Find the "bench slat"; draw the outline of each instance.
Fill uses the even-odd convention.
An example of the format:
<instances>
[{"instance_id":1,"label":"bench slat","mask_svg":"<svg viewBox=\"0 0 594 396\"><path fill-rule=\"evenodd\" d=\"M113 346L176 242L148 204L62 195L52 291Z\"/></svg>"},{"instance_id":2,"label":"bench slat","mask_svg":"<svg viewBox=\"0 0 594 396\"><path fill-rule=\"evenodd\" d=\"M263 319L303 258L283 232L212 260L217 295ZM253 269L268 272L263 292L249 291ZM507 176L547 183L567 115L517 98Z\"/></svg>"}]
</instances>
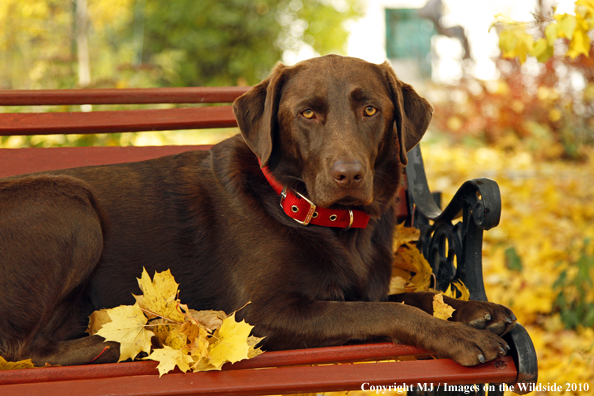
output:
<instances>
[{"instance_id":1,"label":"bench slat","mask_svg":"<svg viewBox=\"0 0 594 396\"><path fill-rule=\"evenodd\" d=\"M237 125L231 106L218 106L216 107L182 108L172 109L111 111L86 112L30 113L8 113L0 114L0 136L21 135L81 134L113 133L125 132L218 128L233 127Z\"/></svg>"},{"instance_id":2,"label":"bench slat","mask_svg":"<svg viewBox=\"0 0 594 396\"><path fill-rule=\"evenodd\" d=\"M367 360L386 360L404 356L419 355L429 356L427 352L419 348L410 346L390 343L376 343L372 344L355 345L267 352L254 358L240 361L234 364L227 363L223 366L223 370L231 370L278 367L360 361ZM0 371L0 386L9 384L74 380L97 378L106 378L126 376L151 375L158 375L157 361L136 361L134 362L74 366L54 367L39 369L29 369Z\"/></svg>"},{"instance_id":3,"label":"bench slat","mask_svg":"<svg viewBox=\"0 0 594 396\"><path fill-rule=\"evenodd\" d=\"M516 369L512 357L504 357L495 361L472 367L463 367L449 359L363 364L352 364L321 366L297 366L262 369L229 370L182 374L178 373L168 374L160 378L156 375L150 375L17 384L0 387L3 396L43 395L50 396L74 395L78 394L91 395L115 394L120 395L215 395L219 394L236 395L284 394L354 390L361 389L363 382L369 385L422 384L474 384L477 377L489 383L513 383L516 378Z\"/></svg>"},{"instance_id":4,"label":"bench slat","mask_svg":"<svg viewBox=\"0 0 594 396\"><path fill-rule=\"evenodd\" d=\"M248 91L250 87L182 87L178 88L156 88L124 89L75 89L53 90L0 90L0 106L60 105L105 104L146 104L169 103L231 103L239 96Z\"/></svg>"},{"instance_id":5,"label":"bench slat","mask_svg":"<svg viewBox=\"0 0 594 396\"><path fill-rule=\"evenodd\" d=\"M130 146L122 147L118 146L104 147L63 147L41 148L0 149L0 178L36 172L72 168L76 167L112 164L146 160L193 150L208 150L213 146L207 145L186 145L182 146Z\"/></svg>"}]
</instances>

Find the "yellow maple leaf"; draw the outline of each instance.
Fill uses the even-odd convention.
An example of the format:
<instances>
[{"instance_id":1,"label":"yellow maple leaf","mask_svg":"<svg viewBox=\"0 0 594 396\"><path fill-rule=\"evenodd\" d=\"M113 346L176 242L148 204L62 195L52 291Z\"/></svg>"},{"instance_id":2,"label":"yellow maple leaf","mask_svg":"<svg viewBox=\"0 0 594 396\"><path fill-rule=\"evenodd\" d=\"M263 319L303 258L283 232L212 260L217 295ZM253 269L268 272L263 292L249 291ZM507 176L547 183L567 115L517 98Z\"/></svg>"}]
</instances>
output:
<instances>
[{"instance_id":1,"label":"yellow maple leaf","mask_svg":"<svg viewBox=\"0 0 594 396\"><path fill-rule=\"evenodd\" d=\"M513 51L513 55L518 57L521 63L525 63L528 53L529 55L534 46L534 39L530 34L526 33L519 34L515 50Z\"/></svg>"},{"instance_id":2,"label":"yellow maple leaf","mask_svg":"<svg viewBox=\"0 0 594 396\"><path fill-rule=\"evenodd\" d=\"M99 329L100 330L103 325L111 321L111 319L108 314L106 309L102 309L93 312L89 317L89 325L86 331L89 335L95 335Z\"/></svg>"},{"instance_id":3,"label":"yellow maple leaf","mask_svg":"<svg viewBox=\"0 0 594 396\"><path fill-rule=\"evenodd\" d=\"M169 321L171 320L160 318L152 319L149 325L151 330L153 331L160 344L164 345L171 331L181 326L181 324L175 322Z\"/></svg>"},{"instance_id":4,"label":"yellow maple leaf","mask_svg":"<svg viewBox=\"0 0 594 396\"><path fill-rule=\"evenodd\" d=\"M503 57L510 58L512 57L512 53L515 48L516 44L516 38L513 31L506 29L501 32L499 36L499 46L502 53Z\"/></svg>"},{"instance_id":5,"label":"yellow maple leaf","mask_svg":"<svg viewBox=\"0 0 594 396\"><path fill-rule=\"evenodd\" d=\"M177 366L179 367L181 371L185 373L190 369L190 365L194 363L192 357L188 355L186 351L175 349L168 346L165 346L156 350L148 356L143 359L148 360L154 360L159 362L158 368L160 377L164 374L172 370Z\"/></svg>"},{"instance_id":6,"label":"yellow maple leaf","mask_svg":"<svg viewBox=\"0 0 594 396\"><path fill-rule=\"evenodd\" d=\"M553 46L555 41L558 37L558 31L559 27L557 23L551 23L545 27L545 35L547 42L548 46Z\"/></svg>"},{"instance_id":7,"label":"yellow maple leaf","mask_svg":"<svg viewBox=\"0 0 594 396\"><path fill-rule=\"evenodd\" d=\"M530 53L532 56L536 57L539 62L544 63L554 55L554 49L553 45L549 45L546 38L541 38L535 42L533 47Z\"/></svg>"},{"instance_id":8,"label":"yellow maple leaf","mask_svg":"<svg viewBox=\"0 0 594 396\"><path fill-rule=\"evenodd\" d=\"M6 360L1 356L0 357L0 370L11 370L18 369L33 368L35 367L31 359L28 359L15 362L10 362Z\"/></svg>"},{"instance_id":9,"label":"yellow maple leaf","mask_svg":"<svg viewBox=\"0 0 594 396\"><path fill-rule=\"evenodd\" d=\"M187 346L188 340L187 334L181 331L181 326L177 325L170 331L164 343L165 345L178 350L182 349Z\"/></svg>"},{"instance_id":10,"label":"yellow maple leaf","mask_svg":"<svg viewBox=\"0 0 594 396\"><path fill-rule=\"evenodd\" d=\"M520 23L512 23L507 26L505 30L501 32L500 37L499 44L503 57L510 58L518 57L521 63L524 63L528 54L533 51L533 44L534 40L532 36L524 31L525 29L525 25Z\"/></svg>"},{"instance_id":11,"label":"yellow maple leaf","mask_svg":"<svg viewBox=\"0 0 594 396\"><path fill-rule=\"evenodd\" d=\"M250 336L247 338L248 348L249 346L248 353L248 359L250 359L263 353L264 351L261 350L261 347L256 348L255 346L261 341L265 338L264 337L260 337Z\"/></svg>"},{"instance_id":12,"label":"yellow maple leaf","mask_svg":"<svg viewBox=\"0 0 594 396\"><path fill-rule=\"evenodd\" d=\"M563 37L571 40L572 37L577 24L577 21L575 16L568 14L558 14L553 17L557 20L558 27L557 32L558 37Z\"/></svg>"},{"instance_id":13,"label":"yellow maple leaf","mask_svg":"<svg viewBox=\"0 0 594 396\"><path fill-rule=\"evenodd\" d=\"M253 327L244 321L238 322L235 319L235 313L223 321L221 327L216 330L212 337L213 342L209 348L209 358L211 363L216 369L220 369L225 362L236 362L248 358L249 346L247 340Z\"/></svg>"},{"instance_id":14,"label":"yellow maple leaf","mask_svg":"<svg viewBox=\"0 0 594 396\"><path fill-rule=\"evenodd\" d=\"M134 295L139 305L143 310L152 312L148 314L149 318L157 317L153 314L179 322L184 322L185 317L178 309L179 302L177 300L178 288L179 284L175 282L174 278L169 270L161 272L156 272L152 281L144 267L141 277L138 281L139 286L144 295L138 296Z\"/></svg>"},{"instance_id":15,"label":"yellow maple leaf","mask_svg":"<svg viewBox=\"0 0 594 396\"><path fill-rule=\"evenodd\" d=\"M406 271L413 272L417 272L419 266L415 264L415 260L418 260L418 249L411 244L405 243L397 249L394 255L393 267L399 268Z\"/></svg>"},{"instance_id":16,"label":"yellow maple leaf","mask_svg":"<svg viewBox=\"0 0 594 396\"><path fill-rule=\"evenodd\" d=\"M213 365L210 360L207 356L205 356L195 361L194 365L191 367L193 371L194 372L209 371L216 370L220 370L221 368Z\"/></svg>"},{"instance_id":17,"label":"yellow maple leaf","mask_svg":"<svg viewBox=\"0 0 594 396\"><path fill-rule=\"evenodd\" d=\"M391 293L401 293L403 288L405 292L416 291L426 291L429 286L432 274L432 268L422 254L417 248L415 244L410 242L403 242L394 254L392 270L392 278ZM397 279L398 277L407 282L403 285L401 280Z\"/></svg>"},{"instance_id":18,"label":"yellow maple leaf","mask_svg":"<svg viewBox=\"0 0 594 396\"><path fill-rule=\"evenodd\" d=\"M186 336L188 343L192 343L197 336L198 338L200 331L200 329L204 327L192 320L187 320L180 328L180 332L182 332Z\"/></svg>"},{"instance_id":19,"label":"yellow maple leaf","mask_svg":"<svg viewBox=\"0 0 594 396\"><path fill-rule=\"evenodd\" d=\"M187 337L190 341L189 348L190 355L193 357L196 362L204 358L208 358L208 349L210 344L208 338L208 333L204 327L200 326L198 329L198 333L194 338Z\"/></svg>"},{"instance_id":20,"label":"yellow maple leaf","mask_svg":"<svg viewBox=\"0 0 594 396\"><path fill-rule=\"evenodd\" d=\"M576 16L576 23L569 46L568 50L566 54L568 56L572 58L570 59L575 59L578 55L583 54L588 58L591 45L590 40L588 33L589 28L588 23L580 16Z\"/></svg>"},{"instance_id":21,"label":"yellow maple leaf","mask_svg":"<svg viewBox=\"0 0 594 396\"><path fill-rule=\"evenodd\" d=\"M104 324L97 334L109 341L114 341L120 343L120 356L118 362L128 359L133 359L141 352L150 353L151 345L151 338L155 333L146 329L147 319L143 312L137 304L133 306L121 306L106 310L112 321Z\"/></svg>"},{"instance_id":22,"label":"yellow maple leaf","mask_svg":"<svg viewBox=\"0 0 594 396\"><path fill-rule=\"evenodd\" d=\"M459 292L460 290L461 295L460 297L456 297L454 292L454 296L453 298L464 301L468 301L470 297L470 292L463 282L459 280L452 282L452 285L458 289Z\"/></svg>"},{"instance_id":23,"label":"yellow maple leaf","mask_svg":"<svg viewBox=\"0 0 594 396\"><path fill-rule=\"evenodd\" d=\"M199 323L204 326L209 330L212 331L221 326L223 320L229 316L223 311L208 310L197 311L192 309L187 310L189 315Z\"/></svg>"},{"instance_id":24,"label":"yellow maple leaf","mask_svg":"<svg viewBox=\"0 0 594 396\"><path fill-rule=\"evenodd\" d=\"M445 291L441 291L434 289L432 289L430 290L436 293L441 293L441 294L451 298L455 298L455 292L452 288L452 284L450 283Z\"/></svg>"},{"instance_id":25,"label":"yellow maple leaf","mask_svg":"<svg viewBox=\"0 0 594 396\"><path fill-rule=\"evenodd\" d=\"M417 241L420 237L420 231L413 227L405 227L403 223L396 225L394 236L394 246L397 250L402 244Z\"/></svg>"},{"instance_id":26,"label":"yellow maple leaf","mask_svg":"<svg viewBox=\"0 0 594 396\"><path fill-rule=\"evenodd\" d=\"M455 310L450 306L443 301L443 295L438 293L434 295L433 302L433 316L442 319L446 320L450 318Z\"/></svg>"},{"instance_id":27,"label":"yellow maple leaf","mask_svg":"<svg viewBox=\"0 0 594 396\"><path fill-rule=\"evenodd\" d=\"M585 18L592 17L594 17L594 0L577 0L575 3L576 7L575 8L576 14L580 15Z\"/></svg>"},{"instance_id":28,"label":"yellow maple leaf","mask_svg":"<svg viewBox=\"0 0 594 396\"><path fill-rule=\"evenodd\" d=\"M415 274L411 280L411 283L415 285L417 291L426 291L429 287L432 274L432 269L429 263L415 245L407 244L410 249L412 262L415 268Z\"/></svg>"},{"instance_id":29,"label":"yellow maple leaf","mask_svg":"<svg viewBox=\"0 0 594 396\"><path fill-rule=\"evenodd\" d=\"M406 289L407 281L403 278L399 276L395 276L391 278L391 280L389 288L389 294L397 294L404 293Z\"/></svg>"}]
</instances>

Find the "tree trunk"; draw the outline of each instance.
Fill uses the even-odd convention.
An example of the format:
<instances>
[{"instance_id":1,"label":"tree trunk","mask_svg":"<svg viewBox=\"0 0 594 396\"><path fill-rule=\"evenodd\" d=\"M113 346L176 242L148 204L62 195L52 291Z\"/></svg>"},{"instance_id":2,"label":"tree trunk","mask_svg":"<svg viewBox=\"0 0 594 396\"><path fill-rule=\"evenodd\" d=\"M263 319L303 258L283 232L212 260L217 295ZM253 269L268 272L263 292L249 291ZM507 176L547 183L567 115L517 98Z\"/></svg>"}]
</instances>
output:
<instances>
[{"instance_id":1,"label":"tree trunk","mask_svg":"<svg viewBox=\"0 0 594 396\"><path fill-rule=\"evenodd\" d=\"M76 27L77 25L76 34L77 50L79 85L82 89L90 84L90 66L88 46L88 27L87 4L87 0L76 0Z\"/></svg>"}]
</instances>

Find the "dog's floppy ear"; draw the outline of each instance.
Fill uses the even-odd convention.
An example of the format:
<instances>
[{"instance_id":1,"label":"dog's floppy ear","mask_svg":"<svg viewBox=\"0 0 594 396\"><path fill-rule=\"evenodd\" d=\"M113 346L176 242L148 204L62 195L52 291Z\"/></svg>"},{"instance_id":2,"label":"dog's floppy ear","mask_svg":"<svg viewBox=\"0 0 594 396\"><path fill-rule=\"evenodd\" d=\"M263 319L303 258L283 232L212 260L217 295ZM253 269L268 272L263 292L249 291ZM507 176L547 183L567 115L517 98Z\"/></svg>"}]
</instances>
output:
<instances>
[{"instance_id":1,"label":"dog's floppy ear","mask_svg":"<svg viewBox=\"0 0 594 396\"><path fill-rule=\"evenodd\" d=\"M253 152L259 157L262 167L265 167L272 153L275 131L278 127L278 121L277 116L283 82L283 72L286 68L283 64L279 63L275 67L269 77L235 100L233 104L233 109L241 133L245 141Z\"/></svg>"},{"instance_id":2,"label":"dog's floppy ear","mask_svg":"<svg viewBox=\"0 0 594 396\"><path fill-rule=\"evenodd\" d=\"M392 91L392 98L395 109L395 125L399 142L401 162L405 165L407 164L407 152L415 146L419 142L426 131L432 117L433 109L429 102L415 92L411 85L401 82L398 78L390 65L387 61L380 65L383 70Z\"/></svg>"}]
</instances>

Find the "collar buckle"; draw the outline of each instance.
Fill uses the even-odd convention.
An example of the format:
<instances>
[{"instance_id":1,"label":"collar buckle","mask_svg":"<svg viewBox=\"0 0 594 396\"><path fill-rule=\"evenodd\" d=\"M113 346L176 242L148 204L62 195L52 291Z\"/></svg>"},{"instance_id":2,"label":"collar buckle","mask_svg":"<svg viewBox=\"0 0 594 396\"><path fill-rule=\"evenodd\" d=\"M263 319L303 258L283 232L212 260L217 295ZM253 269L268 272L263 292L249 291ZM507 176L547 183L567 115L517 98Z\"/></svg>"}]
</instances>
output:
<instances>
[{"instance_id":1,"label":"collar buckle","mask_svg":"<svg viewBox=\"0 0 594 396\"><path fill-rule=\"evenodd\" d=\"M307 198L295 190L294 193L301 199L305 200L310 206L305 218L303 221L292 217L291 218L301 225L307 226L313 218L317 208L315 204ZM280 207L285 210L283 203L287 196L287 189L288 188L284 187L280 194Z\"/></svg>"}]
</instances>

